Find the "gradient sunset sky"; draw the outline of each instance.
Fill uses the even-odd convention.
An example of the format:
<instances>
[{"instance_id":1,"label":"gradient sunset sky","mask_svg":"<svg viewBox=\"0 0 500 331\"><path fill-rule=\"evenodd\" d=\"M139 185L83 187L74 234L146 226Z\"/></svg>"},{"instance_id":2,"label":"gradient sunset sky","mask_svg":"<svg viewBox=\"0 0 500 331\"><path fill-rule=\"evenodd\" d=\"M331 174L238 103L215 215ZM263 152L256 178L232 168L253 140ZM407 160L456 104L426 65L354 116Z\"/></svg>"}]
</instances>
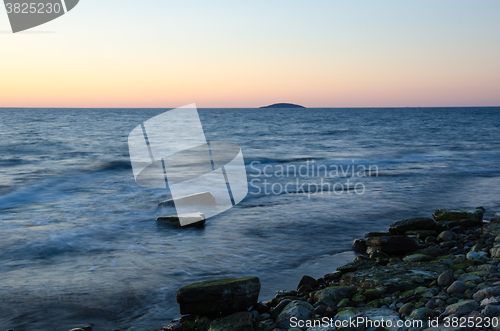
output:
<instances>
[{"instance_id":1,"label":"gradient sunset sky","mask_svg":"<svg viewBox=\"0 0 500 331\"><path fill-rule=\"evenodd\" d=\"M500 1L496 0L436 0L406 1L397 0L335 1L331 0L193 1L81 0L78 6L67 14L49 23L18 34L12 34L6 11L0 8L0 107L147 107L172 108L194 103L199 107L258 107L277 102L291 102L314 107L496 106L500 106Z\"/></svg>"}]
</instances>

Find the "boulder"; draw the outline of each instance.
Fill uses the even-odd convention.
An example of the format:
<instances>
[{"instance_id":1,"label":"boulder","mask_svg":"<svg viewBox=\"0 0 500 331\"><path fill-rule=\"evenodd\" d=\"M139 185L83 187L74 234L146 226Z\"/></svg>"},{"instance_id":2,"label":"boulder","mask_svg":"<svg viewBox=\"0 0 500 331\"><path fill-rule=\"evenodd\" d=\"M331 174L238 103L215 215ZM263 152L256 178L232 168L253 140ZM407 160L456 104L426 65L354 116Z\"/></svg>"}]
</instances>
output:
<instances>
[{"instance_id":1,"label":"boulder","mask_svg":"<svg viewBox=\"0 0 500 331\"><path fill-rule=\"evenodd\" d=\"M365 289L376 289L380 287L384 287L390 292L411 290L418 286L429 286L431 282L436 280L440 274L449 268L445 265L432 263L430 262L398 262L393 263L389 266L380 266L376 268L361 270L344 274L342 277L342 282L347 285L351 285Z\"/></svg>"},{"instance_id":2,"label":"boulder","mask_svg":"<svg viewBox=\"0 0 500 331\"><path fill-rule=\"evenodd\" d=\"M350 297L356 292L356 288L351 286L336 286L334 287L329 287L318 291L314 294L314 298L315 302L322 301L329 306L333 306L340 302L343 298Z\"/></svg>"},{"instance_id":3,"label":"boulder","mask_svg":"<svg viewBox=\"0 0 500 331\"><path fill-rule=\"evenodd\" d=\"M313 306L309 303L304 301L298 300L294 300L288 304L278 316L276 319L277 326L281 328L291 329L290 323L291 323L290 319L293 317L297 318L297 320L312 320L315 314Z\"/></svg>"},{"instance_id":4,"label":"boulder","mask_svg":"<svg viewBox=\"0 0 500 331\"><path fill-rule=\"evenodd\" d=\"M444 223L450 228L456 226L469 226L478 225L482 223L483 214L485 210L483 207L478 207L476 208L470 208L448 209L440 209L434 212L433 215L434 219L439 223L437 224Z\"/></svg>"},{"instance_id":5,"label":"boulder","mask_svg":"<svg viewBox=\"0 0 500 331\"><path fill-rule=\"evenodd\" d=\"M500 212L495 212L494 216L491 218L491 222L494 223L500 223Z\"/></svg>"},{"instance_id":6,"label":"boulder","mask_svg":"<svg viewBox=\"0 0 500 331\"><path fill-rule=\"evenodd\" d=\"M425 230L435 230L437 226L436 222L430 218L413 218L409 219L398 221L389 226L389 232L396 235L400 235L404 234L408 231Z\"/></svg>"},{"instance_id":7,"label":"boulder","mask_svg":"<svg viewBox=\"0 0 500 331\"><path fill-rule=\"evenodd\" d=\"M244 278L235 278L212 280L190 284L178 290L177 295L177 301L180 306L180 314L211 315L225 314L246 309L256 304L257 302L261 286L259 279L256 277L248 277Z\"/></svg>"},{"instance_id":8,"label":"boulder","mask_svg":"<svg viewBox=\"0 0 500 331\"><path fill-rule=\"evenodd\" d=\"M478 305L475 301L471 300L465 300L450 305L446 307L445 312L449 314L465 315L477 309Z\"/></svg>"},{"instance_id":9,"label":"boulder","mask_svg":"<svg viewBox=\"0 0 500 331\"><path fill-rule=\"evenodd\" d=\"M234 314L220 318L215 319L209 326L208 331L254 331L253 322L252 324L251 314L248 312L239 312Z\"/></svg>"},{"instance_id":10,"label":"boulder","mask_svg":"<svg viewBox=\"0 0 500 331\"><path fill-rule=\"evenodd\" d=\"M382 251L382 252L390 255L393 254L404 254L416 250L418 246L415 240L405 235L396 235L394 236L376 237L370 238L366 241L367 247L367 253L369 254L374 251Z\"/></svg>"}]
</instances>

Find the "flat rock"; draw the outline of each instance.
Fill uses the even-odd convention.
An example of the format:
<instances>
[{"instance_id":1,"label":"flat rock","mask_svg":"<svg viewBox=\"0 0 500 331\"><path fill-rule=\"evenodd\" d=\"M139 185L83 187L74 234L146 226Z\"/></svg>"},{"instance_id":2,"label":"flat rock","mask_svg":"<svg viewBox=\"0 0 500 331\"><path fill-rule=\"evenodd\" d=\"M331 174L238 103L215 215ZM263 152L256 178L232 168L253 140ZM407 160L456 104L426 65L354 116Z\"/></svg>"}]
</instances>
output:
<instances>
[{"instance_id":1,"label":"flat rock","mask_svg":"<svg viewBox=\"0 0 500 331\"><path fill-rule=\"evenodd\" d=\"M389 231L390 233L398 235L404 234L408 231L425 230L435 230L437 226L436 222L430 218L412 218L409 219L398 221L389 226Z\"/></svg>"},{"instance_id":2,"label":"flat rock","mask_svg":"<svg viewBox=\"0 0 500 331\"><path fill-rule=\"evenodd\" d=\"M392 254L402 254L410 252L416 250L418 246L415 240L405 235L396 235L394 236L375 237L367 239L366 243L368 248L367 249L367 253L369 254L374 251L380 250L384 253L391 255Z\"/></svg>"},{"instance_id":3,"label":"flat rock","mask_svg":"<svg viewBox=\"0 0 500 331\"><path fill-rule=\"evenodd\" d=\"M466 226L466 223L461 220L471 221L469 226L472 225L481 224L482 222L483 214L485 210L483 207L478 207L476 208L469 208L447 209L440 209L434 212L433 216L437 223L442 222L462 221L460 226Z\"/></svg>"},{"instance_id":4,"label":"flat rock","mask_svg":"<svg viewBox=\"0 0 500 331\"><path fill-rule=\"evenodd\" d=\"M182 226L203 226L205 222L205 218L206 218L204 214L199 212L193 213L185 213L177 215L161 216L156 219L156 222L161 223L172 223L179 224Z\"/></svg>"},{"instance_id":5,"label":"flat rock","mask_svg":"<svg viewBox=\"0 0 500 331\"><path fill-rule=\"evenodd\" d=\"M209 326L208 331L254 331L253 322L252 324L251 314L248 312L239 312L234 314L220 318L215 319Z\"/></svg>"},{"instance_id":6,"label":"flat rock","mask_svg":"<svg viewBox=\"0 0 500 331\"><path fill-rule=\"evenodd\" d=\"M212 280L194 283L181 288L177 291L177 301L180 306L180 314L211 315L223 314L240 310L244 310L256 304L257 302L261 286L259 279L256 277L248 277L244 278L233 278Z\"/></svg>"},{"instance_id":7,"label":"flat rock","mask_svg":"<svg viewBox=\"0 0 500 331\"><path fill-rule=\"evenodd\" d=\"M161 207L173 207L178 206L176 207L183 206L181 207L188 206L217 206L216 200L212 193L207 191L208 192L203 192L185 196L173 199L168 199L159 203L158 206Z\"/></svg>"},{"instance_id":8,"label":"flat rock","mask_svg":"<svg viewBox=\"0 0 500 331\"><path fill-rule=\"evenodd\" d=\"M309 303L304 301L298 300L294 300L288 304L278 316L276 319L277 327L289 329L290 327L290 318L295 317L299 320L309 320L313 319L315 314L313 306Z\"/></svg>"},{"instance_id":9,"label":"flat rock","mask_svg":"<svg viewBox=\"0 0 500 331\"><path fill-rule=\"evenodd\" d=\"M477 309L478 305L475 301L471 300L464 300L450 305L446 307L445 312L449 314L456 314L460 316L461 315L467 314Z\"/></svg>"},{"instance_id":10,"label":"flat rock","mask_svg":"<svg viewBox=\"0 0 500 331\"><path fill-rule=\"evenodd\" d=\"M387 266L382 266L370 269L356 271L342 275L342 283L345 285L350 285L367 289L375 289L379 287L385 287L389 291L393 292L398 291L404 291L415 288L417 286L428 286L430 283L438 278L440 274L449 268L445 265L428 262L398 262Z\"/></svg>"}]
</instances>

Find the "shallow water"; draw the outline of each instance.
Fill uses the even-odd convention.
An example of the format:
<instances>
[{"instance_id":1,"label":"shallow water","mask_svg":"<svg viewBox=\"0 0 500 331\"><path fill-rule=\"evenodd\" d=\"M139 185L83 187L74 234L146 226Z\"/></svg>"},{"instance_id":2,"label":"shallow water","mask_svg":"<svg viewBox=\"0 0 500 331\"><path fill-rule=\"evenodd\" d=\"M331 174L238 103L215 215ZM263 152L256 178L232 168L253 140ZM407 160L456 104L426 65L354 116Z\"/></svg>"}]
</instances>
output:
<instances>
[{"instance_id":1,"label":"shallow water","mask_svg":"<svg viewBox=\"0 0 500 331\"><path fill-rule=\"evenodd\" d=\"M349 251L351 241L369 231L384 230L391 222L405 218L430 215L436 208L484 205L487 219L499 208L500 156L500 108L392 109L200 109L199 114L208 140L225 140L240 143L245 158L250 185L248 197L237 206L208 220L204 229L158 226L154 220L161 213L156 204L168 198L168 191L142 188L135 184L128 156L127 136L134 127L166 109L0 109L0 329L67 330L72 327L94 324L94 330L128 329L141 330L158 329L179 316L174 294L179 287L194 281L224 277L255 275L260 277L262 285L261 299L271 298L275 290L294 287L304 273L317 277L352 259L352 253L334 254ZM333 189L318 194L316 183Z\"/></svg>"}]
</instances>

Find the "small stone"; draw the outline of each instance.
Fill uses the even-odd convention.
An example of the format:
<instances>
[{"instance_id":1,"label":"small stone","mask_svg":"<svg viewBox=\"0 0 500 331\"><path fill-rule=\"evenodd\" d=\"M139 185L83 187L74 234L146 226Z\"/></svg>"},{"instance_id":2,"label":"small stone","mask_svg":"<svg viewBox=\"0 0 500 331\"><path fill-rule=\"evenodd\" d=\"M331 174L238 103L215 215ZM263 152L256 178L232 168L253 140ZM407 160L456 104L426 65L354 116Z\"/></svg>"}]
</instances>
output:
<instances>
[{"instance_id":1,"label":"small stone","mask_svg":"<svg viewBox=\"0 0 500 331\"><path fill-rule=\"evenodd\" d=\"M447 307L445 311L449 314L456 314L460 316L466 314L470 313L478 308L478 306L476 302L472 300L466 300L452 304Z\"/></svg>"},{"instance_id":2,"label":"small stone","mask_svg":"<svg viewBox=\"0 0 500 331\"><path fill-rule=\"evenodd\" d=\"M440 242L456 241L458 239L458 235L452 231L448 230L447 230L440 233L437 238L437 241Z\"/></svg>"},{"instance_id":3,"label":"small stone","mask_svg":"<svg viewBox=\"0 0 500 331\"><path fill-rule=\"evenodd\" d=\"M493 296L500 296L500 286L497 286L493 287L487 287L482 289L478 291L473 295L473 299L477 301L481 301L485 298Z\"/></svg>"},{"instance_id":4,"label":"small stone","mask_svg":"<svg viewBox=\"0 0 500 331\"><path fill-rule=\"evenodd\" d=\"M472 273L467 273L460 275L458 278L458 280L465 282L467 282L471 281L475 283L479 283L482 282L482 278Z\"/></svg>"},{"instance_id":5,"label":"small stone","mask_svg":"<svg viewBox=\"0 0 500 331\"><path fill-rule=\"evenodd\" d=\"M492 305L487 305L484 310L484 314L489 317L493 317L500 316L500 306Z\"/></svg>"},{"instance_id":6,"label":"small stone","mask_svg":"<svg viewBox=\"0 0 500 331\"><path fill-rule=\"evenodd\" d=\"M367 301L366 300L366 297L360 294L354 294L354 295L351 300L356 304L363 302Z\"/></svg>"},{"instance_id":7,"label":"small stone","mask_svg":"<svg viewBox=\"0 0 500 331\"><path fill-rule=\"evenodd\" d=\"M462 281L458 280L454 282L448 287L447 292L450 295L457 293L463 294L468 288L468 286Z\"/></svg>"},{"instance_id":8,"label":"small stone","mask_svg":"<svg viewBox=\"0 0 500 331\"><path fill-rule=\"evenodd\" d=\"M432 300L430 300L425 304L425 308L426 307L430 309L434 309L436 306L436 305L435 301L431 299Z\"/></svg>"},{"instance_id":9,"label":"small stone","mask_svg":"<svg viewBox=\"0 0 500 331\"><path fill-rule=\"evenodd\" d=\"M403 261L408 262L413 262L428 261L432 260L432 257L429 256L424 254L410 254L412 255L408 255L403 258Z\"/></svg>"},{"instance_id":10,"label":"small stone","mask_svg":"<svg viewBox=\"0 0 500 331\"><path fill-rule=\"evenodd\" d=\"M438 282L438 286L444 287L450 285L454 282L454 278L452 274L449 272L443 272L439 277L437 281Z\"/></svg>"},{"instance_id":11,"label":"small stone","mask_svg":"<svg viewBox=\"0 0 500 331\"><path fill-rule=\"evenodd\" d=\"M481 259L481 255L479 253L472 250L468 252L466 256L468 258L466 259L473 260L479 260Z\"/></svg>"},{"instance_id":12,"label":"small stone","mask_svg":"<svg viewBox=\"0 0 500 331\"><path fill-rule=\"evenodd\" d=\"M414 306L410 301L402 306L401 307L398 312L402 315L408 315L414 308Z\"/></svg>"}]
</instances>

